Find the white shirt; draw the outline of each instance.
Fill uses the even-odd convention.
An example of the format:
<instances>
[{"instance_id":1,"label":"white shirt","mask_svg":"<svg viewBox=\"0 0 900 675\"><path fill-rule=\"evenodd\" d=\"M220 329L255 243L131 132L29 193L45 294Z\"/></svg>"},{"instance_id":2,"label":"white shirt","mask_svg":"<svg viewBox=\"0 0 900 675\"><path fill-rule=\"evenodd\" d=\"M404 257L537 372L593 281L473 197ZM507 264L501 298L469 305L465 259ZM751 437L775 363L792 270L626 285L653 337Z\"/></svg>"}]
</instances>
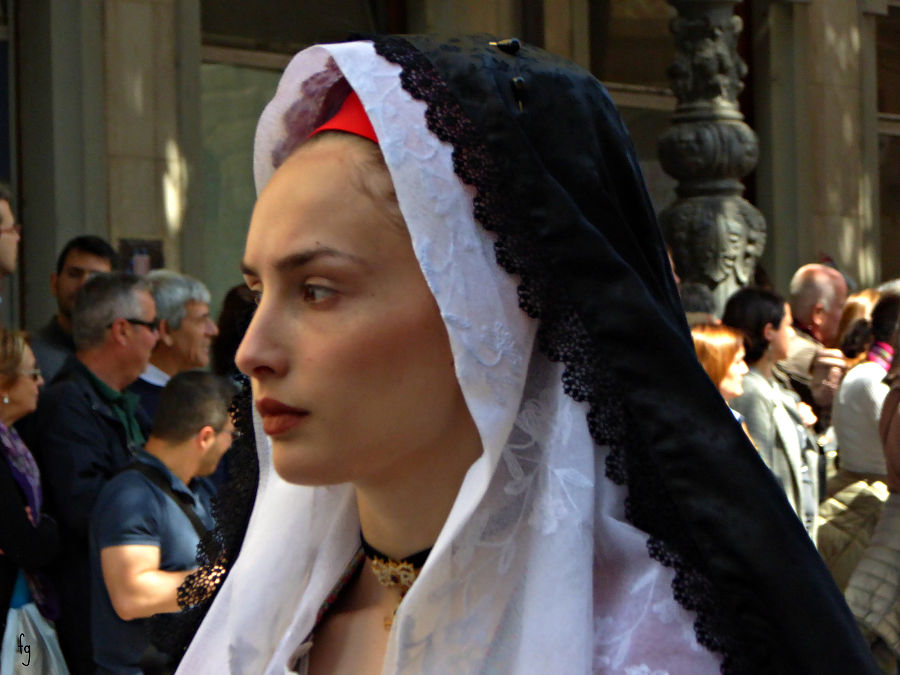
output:
<instances>
[{"instance_id":1,"label":"white shirt","mask_svg":"<svg viewBox=\"0 0 900 675\"><path fill-rule=\"evenodd\" d=\"M851 369L843 380L834 399L832 420L837 440L841 468L858 473L886 475L886 467L878 427L882 405L890 387L882 381L886 374L884 368L873 362L864 362Z\"/></svg>"}]
</instances>

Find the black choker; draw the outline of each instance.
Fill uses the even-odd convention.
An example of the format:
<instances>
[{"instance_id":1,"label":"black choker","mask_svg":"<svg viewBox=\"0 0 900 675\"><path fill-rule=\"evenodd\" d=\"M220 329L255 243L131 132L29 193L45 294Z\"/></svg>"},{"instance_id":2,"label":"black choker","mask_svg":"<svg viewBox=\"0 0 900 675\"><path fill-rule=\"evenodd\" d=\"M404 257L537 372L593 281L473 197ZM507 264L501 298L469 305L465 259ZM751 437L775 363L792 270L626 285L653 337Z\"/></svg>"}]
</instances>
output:
<instances>
[{"instance_id":1,"label":"black choker","mask_svg":"<svg viewBox=\"0 0 900 675\"><path fill-rule=\"evenodd\" d=\"M380 560L395 565L408 564L418 571L423 567L432 549L431 547L418 552L398 560L393 559L380 551L369 544L360 532L361 545L365 556L371 560Z\"/></svg>"},{"instance_id":2,"label":"black choker","mask_svg":"<svg viewBox=\"0 0 900 675\"><path fill-rule=\"evenodd\" d=\"M390 558L370 545L360 533L361 545L365 556L369 559L371 568L378 582L386 588L398 588L401 602L409 589L415 581L420 571L432 549L429 548L398 560ZM385 617L384 624L386 629L390 629L396 609L392 615Z\"/></svg>"}]
</instances>

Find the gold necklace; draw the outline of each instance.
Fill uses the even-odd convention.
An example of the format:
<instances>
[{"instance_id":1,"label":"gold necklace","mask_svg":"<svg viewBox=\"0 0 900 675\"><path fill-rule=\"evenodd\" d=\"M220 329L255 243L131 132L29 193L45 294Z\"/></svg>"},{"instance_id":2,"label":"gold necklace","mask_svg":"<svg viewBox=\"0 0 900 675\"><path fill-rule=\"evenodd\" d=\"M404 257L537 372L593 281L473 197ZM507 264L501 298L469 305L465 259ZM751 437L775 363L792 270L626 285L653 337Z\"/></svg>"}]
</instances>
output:
<instances>
[{"instance_id":1,"label":"gold necklace","mask_svg":"<svg viewBox=\"0 0 900 675\"><path fill-rule=\"evenodd\" d=\"M384 618L384 625L387 630L391 628L394 616L401 602L417 578L419 573L431 551L431 547L396 561L370 545L361 534L360 536L363 551L370 564L371 569L379 583L384 587L390 589L396 589L399 593L398 605L391 614Z\"/></svg>"}]
</instances>

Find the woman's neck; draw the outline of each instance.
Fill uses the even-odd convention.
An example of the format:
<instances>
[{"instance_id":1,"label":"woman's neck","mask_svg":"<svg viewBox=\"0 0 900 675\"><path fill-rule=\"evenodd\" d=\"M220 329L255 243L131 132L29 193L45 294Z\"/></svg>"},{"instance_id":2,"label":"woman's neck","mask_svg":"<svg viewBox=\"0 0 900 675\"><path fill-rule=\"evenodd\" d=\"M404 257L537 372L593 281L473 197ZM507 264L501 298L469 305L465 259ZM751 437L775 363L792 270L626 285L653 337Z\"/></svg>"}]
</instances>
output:
<instances>
[{"instance_id":1,"label":"woman's neck","mask_svg":"<svg viewBox=\"0 0 900 675\"><path fill-rule=\"evenodd\" d=\"M463 433L464 437L437 452L422 453L418 462L407 462L396 469L388 479L375 483L355 486L361 529L364 537L371 546L393 559L398 560L431 547L435 542L449 514L469 467L482 453L482 445L473 422L470 429Z\"/></svg>"},{"instance_id":2,"label":"woman's neck","mask_svg":"<svg viewBox=\"0 0 900 675\"><path fill-rule=\"evenodd\" d=\"M773 371L776 361L770 354L768 349L761 358L751 366L755 370L767 380L773 380Z\"/></svg>"}]
</instances>

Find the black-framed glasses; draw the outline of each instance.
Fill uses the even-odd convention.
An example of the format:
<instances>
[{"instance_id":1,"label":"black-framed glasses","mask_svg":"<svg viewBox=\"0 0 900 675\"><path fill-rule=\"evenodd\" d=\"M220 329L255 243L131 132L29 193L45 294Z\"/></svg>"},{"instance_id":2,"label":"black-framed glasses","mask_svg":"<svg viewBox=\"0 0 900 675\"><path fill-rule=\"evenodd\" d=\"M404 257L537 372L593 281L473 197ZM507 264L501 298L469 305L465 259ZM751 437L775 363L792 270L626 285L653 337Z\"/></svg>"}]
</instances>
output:
<instances>
[{"instance_id":1,"label":"black-framed glasses","mask_svg":"<svg viewBox=\"0 0 900 675\"><path fill-rule=\"evenodd\" d=\"M154 332L158 331L160 322L159 318L155 318L151 321L147 321L140 319L121 317L122 318L129 323L135 325L143 326ZM113 326L112 322L106 326L109 328Z\"/></svg>"}]
</instances>

